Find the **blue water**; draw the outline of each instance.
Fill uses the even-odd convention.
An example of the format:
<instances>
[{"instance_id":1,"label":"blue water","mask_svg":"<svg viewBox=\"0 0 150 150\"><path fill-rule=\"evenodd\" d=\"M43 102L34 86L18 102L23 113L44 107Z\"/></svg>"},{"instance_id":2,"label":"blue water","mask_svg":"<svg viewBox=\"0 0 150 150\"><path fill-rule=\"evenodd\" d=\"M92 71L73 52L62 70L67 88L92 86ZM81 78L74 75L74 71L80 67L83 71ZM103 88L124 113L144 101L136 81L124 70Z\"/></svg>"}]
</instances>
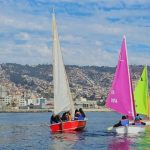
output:
<instances>
[{"instance_id":1,"label":"blue water","mask_svg":"<svg viewBox=\"0 0 150 150\"><path fill-rule=\"evenodd\" d=\"M117 135L112 132L108 132L106 129L120 119L119 115L113 112L86 112L88 119L86 129L82 132L67 133L63 133L51 134L49 127L49 120L51 113L0 113L0 150L48 150L46 149L53 150L94 150L98 149L103 150L146 150L150 149L150 129L148 129L143 133L135 136L121 135Z\"/></svg>"}]
</instances>

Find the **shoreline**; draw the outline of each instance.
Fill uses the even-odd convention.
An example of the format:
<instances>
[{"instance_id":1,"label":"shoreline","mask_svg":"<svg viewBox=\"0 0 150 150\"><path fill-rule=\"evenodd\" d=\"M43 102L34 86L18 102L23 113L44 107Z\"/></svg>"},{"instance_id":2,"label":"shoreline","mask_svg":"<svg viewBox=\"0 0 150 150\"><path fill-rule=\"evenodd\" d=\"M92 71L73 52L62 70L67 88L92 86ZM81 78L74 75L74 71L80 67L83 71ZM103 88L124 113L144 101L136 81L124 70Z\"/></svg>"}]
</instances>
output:
<instances>
[{"instance_id":1,"label":"shoreline","mask_svg":"<svg viewBox=\"0 0 150 150\"><path fill-rule=\"evenodd\" d=\"M36 113L49 112L53 112L53 109L28 109L30 110L24 109L21 109L17 110L0 110L0 113ZM101 108L99 109L82 109L86 112L107 112L112 111L106 108Z\"/></svg>"}]
</instances>

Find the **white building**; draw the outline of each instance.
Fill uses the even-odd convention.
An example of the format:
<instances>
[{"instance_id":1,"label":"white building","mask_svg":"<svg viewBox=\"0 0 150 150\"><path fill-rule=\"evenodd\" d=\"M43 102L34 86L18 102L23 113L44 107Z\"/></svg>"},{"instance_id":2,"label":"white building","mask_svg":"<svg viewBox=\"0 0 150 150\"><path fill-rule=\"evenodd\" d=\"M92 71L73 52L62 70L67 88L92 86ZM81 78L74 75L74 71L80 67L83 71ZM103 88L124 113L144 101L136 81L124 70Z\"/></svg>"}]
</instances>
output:
<instances>
[{"instance_id":1,"label":"white building","mask_svg":"<svg viewBox=\"0 0 150 150\"><path fill-rule=\"evenodd\" d=\"M27 106L27 102L26 102L25 98L20 98L19 101L19 106Z\"/></svg>"},{"instance_id":2,"label":"white building","mask_svg":"<svg viewBox=\"0 0 150 150\"><path fill-rule=\"evenodd\" d=\"M43 108L47 108L46 103L47 105L47 99L42 97L40 98L36 98L28 99L27 101L27 105L30 106L31 104L35 107Z\"/></svg>"},{"instance_id":3,"label":"white building","mask_svg":"<svg viewBox=\"0 0 150 150\"><path fill-rule=\"evenodd\" d=\"M90 100L86 100L86 98L81 98L80 100L76 100L74 103L75 107L78 108L91 109L97 108L97 102L95 101Z\"/></svg>"},{"instance_id":4,"label":"white building","mask_svg":"<svg viewBox=\"0 0 150 150\"><path fill-rule=\"evenodd\" d=\"M6 106L7 104L11 104L12 100L12 96L7 96L3 97L0 97L1 105Z\"/></svg>"}]
</instances>

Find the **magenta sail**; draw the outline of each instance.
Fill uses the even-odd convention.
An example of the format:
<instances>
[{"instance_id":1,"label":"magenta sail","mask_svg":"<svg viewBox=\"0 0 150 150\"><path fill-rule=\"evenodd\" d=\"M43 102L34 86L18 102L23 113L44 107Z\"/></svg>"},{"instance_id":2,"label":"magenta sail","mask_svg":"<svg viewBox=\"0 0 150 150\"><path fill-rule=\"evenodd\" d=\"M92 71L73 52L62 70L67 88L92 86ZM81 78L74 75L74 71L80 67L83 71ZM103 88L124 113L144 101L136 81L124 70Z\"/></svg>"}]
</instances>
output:
<instances>
[{"instance_id":1,"label":"magenta sail","mask_svg":"<svg viewBox=\"0 0 150 150\"><path fill-rule=\"evenodd\" d=\"M131 117L135 117L134 101L133 96L132 82L130 76L128 64L127 55L126 40L125 35L122 42L122 44L121 49L119 57L118 63L115 74L111 89L110 89L106 102L106 107L112 109L121 114L127 115Z\"/></svg>"}]
</instances>

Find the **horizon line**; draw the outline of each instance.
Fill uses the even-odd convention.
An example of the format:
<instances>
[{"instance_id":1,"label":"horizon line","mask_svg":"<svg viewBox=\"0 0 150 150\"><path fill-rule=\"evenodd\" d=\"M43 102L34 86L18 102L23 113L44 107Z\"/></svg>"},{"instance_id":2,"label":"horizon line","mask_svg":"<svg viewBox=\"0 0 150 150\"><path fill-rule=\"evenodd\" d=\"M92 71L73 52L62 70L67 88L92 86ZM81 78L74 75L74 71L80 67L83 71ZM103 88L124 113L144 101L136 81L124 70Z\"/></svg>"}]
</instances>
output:
<instances>
[{"instance_id":1,"label":"horizon line","mask_svg":"<svg viewBox=\"0 0 150 150\"><path fill-rule=\"evenodd\" d=\"M81 65L71 64L65 64L65 66L72 66L85 67L111 67L112 68L117 66L118 65L114 66L110 66L102 65L101 66L97 65L87 65L89 64L85 65ZM28 65L28 66L32 66L45 65L54 65L51 63L43 63L39 64L41 63L37 64L26 64L12 63L9 62L5 63L0 63L0 65L7 64L13 64L25 66ZM146 66L141 64L142 65L132 64L128 65L131 66L144 66L142 67ZM150 65L147 65L147 67L150 67Z\"/></svg>"}]
</instances>

